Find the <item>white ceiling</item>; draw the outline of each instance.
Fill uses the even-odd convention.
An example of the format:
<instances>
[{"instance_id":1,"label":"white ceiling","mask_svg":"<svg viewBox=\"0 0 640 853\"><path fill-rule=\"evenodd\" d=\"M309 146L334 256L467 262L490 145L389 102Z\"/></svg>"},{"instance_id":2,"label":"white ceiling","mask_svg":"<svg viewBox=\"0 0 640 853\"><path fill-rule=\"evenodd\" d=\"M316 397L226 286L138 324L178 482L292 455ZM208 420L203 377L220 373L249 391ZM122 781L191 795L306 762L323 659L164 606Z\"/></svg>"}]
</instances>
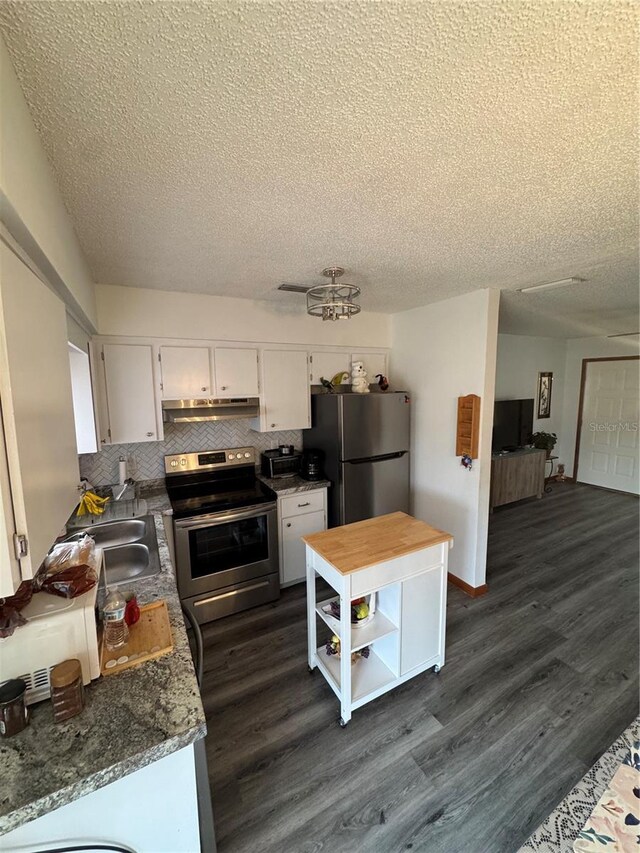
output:
<instances>
[{"instance_id":1,"label":"white ceiling","mask_svg":"<svg viewBox=\"0 0 640 853\"><path fill-rule=\"evenodd\" d=\"M515 288L571 275L587 278L582 286L531 295L503 293L501 329L512 333L575 336L638 330L637 7L633 2L552 2L519 0L439 2L156 2L3 2L0 6L0 25L95 279L100 283L295 301L304 297L274 292L280 281L320 282L319 270L333 262L348 268L350 281L363 287L362 304L366 310L394 312L485 287Z\"/></svg>"}]
</instances>

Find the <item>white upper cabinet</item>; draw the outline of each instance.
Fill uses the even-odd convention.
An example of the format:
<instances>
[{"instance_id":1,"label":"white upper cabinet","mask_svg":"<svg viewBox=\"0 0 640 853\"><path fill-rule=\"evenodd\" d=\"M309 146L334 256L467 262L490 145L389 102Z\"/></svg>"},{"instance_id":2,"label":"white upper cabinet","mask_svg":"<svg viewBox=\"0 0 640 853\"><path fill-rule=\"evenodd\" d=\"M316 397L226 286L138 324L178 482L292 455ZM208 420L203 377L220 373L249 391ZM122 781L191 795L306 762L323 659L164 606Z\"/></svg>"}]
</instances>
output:
<instances>
[{"instance_id":1,"label":"white upper cabinet","mask_svg":"<svg viewBox=\"0 0 640 853\"><path fill-rule=\"evenodd\" d=\"M376 374L387 375L387 356L385 352L370 352L368 353L352 353L351 357L351 361L362 361L367 374L368 383L373 384L377 383ZM349 370L352 368L349 365Z\"/></svg>"},{"instance_id":2,"label":"white upper cabinet","mask_svg":"<svg viewBox=\"0 0 640 853\"><path fill-rule=\"evenodd\" d=\"M216 383L216 394L219 398L234 397L245 397L258 396L259 391L258 374L258 350L247 348L216 347L214 359Z\"/></svg>"},{"instance_id":3,"label":"white upper cabinet","mask_svg":"<svg viewBox=\"0 0 640 853\"><path fill-rule=\"evenodd\" d=\"M159 434L154 390L153 357L152 345L123 344L104 344L102 350L110 442L116 444L154 441L163 437Z\"/></svg>"},{"instance_id":4,"label":"white upper cabinet","mask_svg":"<svg viewBox=\"0 0 640 853\"><path fill-rule=\"evenodd\" d=\"M310 396L308 374L308 356L307 351L264 349L262 353L262 401L260 418L252 422L254 429L263 432L310 428Z\"/></svg>"},{"instance_id":5,"label":"white upper cabinet","mask_svg":"<svg viewBox=\"0 0 640 853\"><path fill-rule=\"evenodd\" d=\"M66 312L61 300L46 286L4 245L0 245L0 395L3 428L0 435L0 596L12 595L21 581L32 578L78 501L79 475L67 340ZM23 552L18 556L13 536L24 537L17 540Z\"/></svg>"},{"instance_id":6,"label":"white upper cabinet","mask_svg":"<svg viewBox=\"0 0 640 853\"><path fill-rule=\"evenodd\" d=\"M350 376L344 384L350 384L351 362L349 352L331 351L320 351L311 353L310 373L311 375L311 384L316 385L320 385L322 377L330 382L334 376L340 372L347 372Z\"/></svg>"},{"instance_id":7,"label":"white upper cabinet","mask_svg":"<svg viewBox=\"0 0 640 853\"><path fill-rule=\"evenodd\" d=\"M161 346L159 350L161 363L162 399L190 399L213 396L211 377L210 347Z\"/></svg>"}]
</instances>

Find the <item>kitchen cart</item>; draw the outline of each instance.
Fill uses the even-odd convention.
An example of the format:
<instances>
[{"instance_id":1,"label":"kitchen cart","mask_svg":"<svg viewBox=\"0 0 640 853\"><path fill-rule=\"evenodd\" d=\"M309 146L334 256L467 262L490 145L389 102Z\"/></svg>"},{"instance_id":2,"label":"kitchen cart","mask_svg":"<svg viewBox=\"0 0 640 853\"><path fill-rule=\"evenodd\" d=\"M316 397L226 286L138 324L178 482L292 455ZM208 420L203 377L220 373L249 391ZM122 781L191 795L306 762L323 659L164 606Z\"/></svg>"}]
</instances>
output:
<instances>
[{"instance_id":1,"label":"kitchen cart","mask_svg":"<svg viewBox=\"0 0 640 853\"><path fill-rule=\"evenodd\" d=\"M308 662L310 670L319 669L340 701L342 727L349 722L353 711L402 683L430 668L438 672L445 662L446 586L448 552L453 543L452 536L402 512L391 514L304 536L306 547L308 642ZM375 615L365 626L351 625L351 601L377 593ZM327 654L324 641L335 633L340 639L340 656ZM322 609L333 599L340 601L340 619L336 620ZM319 596L316 591L318 575L332 587L333 595ZM352 665L352 653L369 647L369 657L359 657ZM317 625L324 633L318 637Z\"/></svg>"}]
</instances>

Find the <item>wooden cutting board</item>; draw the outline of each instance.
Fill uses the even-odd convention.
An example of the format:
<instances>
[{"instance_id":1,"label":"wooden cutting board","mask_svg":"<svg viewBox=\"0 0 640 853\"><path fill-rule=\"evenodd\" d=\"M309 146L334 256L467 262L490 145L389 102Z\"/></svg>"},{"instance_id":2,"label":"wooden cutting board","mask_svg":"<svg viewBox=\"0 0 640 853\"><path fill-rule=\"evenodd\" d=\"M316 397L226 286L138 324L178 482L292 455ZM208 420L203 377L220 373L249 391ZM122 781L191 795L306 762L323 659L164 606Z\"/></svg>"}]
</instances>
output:
<instances>
[{"instance_id":1,"label":"wooden cutting board","mask_svg":"<svg viewBox=\"0 0 640 853\"><path fill-rule=\"evenodd\" d=\"M129 627L129 641L122 647L112 651L107 649L102 636L101 643L101 674L105 676L118 673L125 669L159 657L169 653L173 650L172 636L166 600L160 600L140 607L140 618L137 623Z\"/></svg>"}]
</instances>

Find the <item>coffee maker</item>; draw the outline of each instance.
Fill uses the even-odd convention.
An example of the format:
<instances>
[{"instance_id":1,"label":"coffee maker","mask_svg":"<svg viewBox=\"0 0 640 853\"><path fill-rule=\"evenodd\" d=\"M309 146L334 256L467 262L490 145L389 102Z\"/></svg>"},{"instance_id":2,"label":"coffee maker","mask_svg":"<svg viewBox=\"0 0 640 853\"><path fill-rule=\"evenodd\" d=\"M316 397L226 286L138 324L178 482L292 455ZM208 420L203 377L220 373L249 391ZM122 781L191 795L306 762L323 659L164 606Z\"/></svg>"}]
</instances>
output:
<instances>
[{"instance_id":1,"label":"coffee maker","mask_svg":"<svg viewBox=\"0 0 640 853\"><path fill-rule=\"evenodd\" d=\"M317 449L305 448L302 455L300 471L300 476L304 479L310 481L318 481L324 479L323 465L324 459L324 451Z\"/></svg>"}]
</instances>

